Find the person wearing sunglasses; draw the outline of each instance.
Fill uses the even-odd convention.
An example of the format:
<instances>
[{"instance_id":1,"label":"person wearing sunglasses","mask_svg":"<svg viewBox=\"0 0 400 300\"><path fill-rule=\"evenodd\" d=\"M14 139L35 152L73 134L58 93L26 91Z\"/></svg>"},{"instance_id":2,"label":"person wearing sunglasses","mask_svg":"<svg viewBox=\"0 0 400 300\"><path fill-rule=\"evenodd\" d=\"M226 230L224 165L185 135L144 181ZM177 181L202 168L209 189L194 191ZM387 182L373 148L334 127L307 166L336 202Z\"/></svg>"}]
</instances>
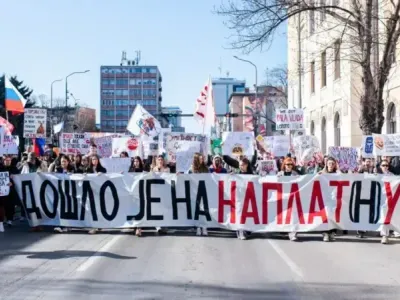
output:
<instances>
[{"instance_id":1,"label":"person wearing sunglasses","mask_svg":"<svg viewBox=\"0 0 400 300\"><path fill-rule=\"evenodd\" d=\"M380 171L381 171L380 173L384 175L394 175L393 173L389 171L389 167L390 167L389 161L385 160L382 160L380 166Z\"/></svg>"},{"instance_id":2,"label":"person wearing sunglasses","mask_svg":"<svg viewBox=\"0 0 400 300\"><path fill-rule=\"evenodd\" d=\"M295 165L293 159L290 157L286 157L283 161L281 167L281 171L276 175L279 176L296 176L300 175L294 170ZM297 232L290 232L288 235L290 241L297 241Z\"/></svg>"}]
</instances>

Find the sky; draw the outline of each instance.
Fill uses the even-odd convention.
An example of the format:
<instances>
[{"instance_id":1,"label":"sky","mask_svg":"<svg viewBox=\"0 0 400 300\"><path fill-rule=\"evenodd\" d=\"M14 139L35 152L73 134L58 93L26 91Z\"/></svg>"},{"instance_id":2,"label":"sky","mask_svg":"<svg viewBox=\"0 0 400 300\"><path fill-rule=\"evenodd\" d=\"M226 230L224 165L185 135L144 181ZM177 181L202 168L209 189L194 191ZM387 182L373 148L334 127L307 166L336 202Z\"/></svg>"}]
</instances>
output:
<instances>
[{"instance_id":1,"label":"sky","mask_svg":"<svg viewBox=\"0 0 400 300\"><path fill-rule=\"evenodd\" d=\"M263 52L257 50L248 55L244 55L238 50L229 50L229 36L233 34L223 23L224 19L214 14L213 9L220 4L222 0L112 0L19 0L17 1L4 1L0 5L3 12L0 22L3 45L0 58L0 72L9 75L16 75L34 90L35 95L45 95L50 99L50 86L52 81L63 78L72 72L90 70L89 73L71 76L68 81L68 89L80 102L96 109L98 123L100 119L100 65L119 65L122 51L127 51L127 59L134 59L136 50L141 50L141 64L158 65L163 78L163 106L178 106L186 113L193 113L195 101L209 76L216 77L225 77L228 71L230 77L247 80L247 86L253 87L255 80L255 72L252 66L232 58L235 55L253 62L258 66L259 85L263 80L266 68L272 68L287 63L287 45L284 30L278 35L269 49ZM184 117L183 124L186 128L186 132L199 133L201 128L192 117ZM54 98L65 98L65 82L54 83Z\"/></svg>"}]
</instances>

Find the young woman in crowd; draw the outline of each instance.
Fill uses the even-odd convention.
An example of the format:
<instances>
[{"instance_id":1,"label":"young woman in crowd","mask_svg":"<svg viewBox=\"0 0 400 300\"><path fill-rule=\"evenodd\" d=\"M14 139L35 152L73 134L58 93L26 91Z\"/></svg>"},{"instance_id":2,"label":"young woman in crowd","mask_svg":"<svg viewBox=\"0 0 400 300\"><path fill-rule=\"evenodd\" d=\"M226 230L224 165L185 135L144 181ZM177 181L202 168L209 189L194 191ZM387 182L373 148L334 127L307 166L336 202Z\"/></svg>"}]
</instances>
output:
<instances>
[{"instance_id":1,"label":"young woman in crowd","mask_svg":"<svg viewBox=\"0 0 400 300\"><path fill-rule=\"evenodd\" d=\"M155 165L152 170L154 172L166 173L170 173L170 168L166 166L168 165L166 163L163 155L158 155L156 159ZM156 227L158 233L161 234L165 234L167 233L166 229L165 229L161 227Z\"/></svg>"},{"instance_id":2,"label":"young woman in crowd","mask_svg":"<svg viewBox=\"0 0 400 300\"><path fill-rule=\"evenodd\" d=\"M56 167L56 171L55 172L59 174L73 174L75 171L74 167L70 160L69 156L63 155L61 155L60 160L60 166ZM68 232L70 228L66 227L62 228L63 227L56 227L55 226L54 231L58 233Z\"/></svg>"},{"instance_id":3,"label":"young woman in crowd","mask_svg":"<svg viewBox=\"0 0 400 300\"><path fill-rule=\"evenodd\" d=\"M223 162L221 156L217 155L213 156L212 165L209 169L209 171L210 173L225 174L227 173L227 171L223 166Z\"/></svg>"},{"instance_id":4,"label":"young woman in crowd","mask_svg":"<svg viewBox=\"0 0 400 300\"><path fill-rule=\"evenodd\" d=\"M120 154L120 158L129 158L129 156L128 152L124 151L123 150Z\"/></svg>"},{"instance_id":5,"label":"young woman in crowd","mask_svg":"<svg viewBox=\"0 0 400 300\"><path fill-rule=\"evenodd\" d=\"M98 174L98 175L107 173L107 170L101 165L100 158L97 154L94 154L89 157L89 165L86 171L89 174ZM96 234L99 230L100 229L94 228L88 231L89 234Z\"/></svg>"},{"instance_id":6,"label":"young woman in crowd","mask_svg":"<svg viewBox=\"0 0 400 300\"><path fill-rule=\"evenodd\" d=\"M193 159L191 167L189 171L190 174L194 174L209 173L209 170L205 162L204 156L200 153L195 153ZM197 227L196 231L196 235L198 236L205 235L203 236L208 236L208 231L206 227Z\"/></svg>"},{"instance_id":7,"label":"young woman in crowd","mask_svg":"<svg viewBox=\"0 0 400 300\"><path fill-rule=\"evenodd\" d=\"M143 162L139 156L137 156L132 159L131 164L128 171L130 173L142 173L144 170ZM133 228L135 232L136 236L141 237L142 235L142 229L140 228Z\"/></svg>"},{"instance_id":8,"label":"young woman in crowd","mask_svg":"<svg viewBox=\"0 0 400 300\"><path fill-rule=\"evenodd\" d=\"M280 173L279 171L277 175L278 176L299 176L299 174L294 169L295 165L293 159L290 157L288 157L283 160ZM293 231L288 234L290 240L293 241L297 241L297 232Z\"/></svg>"}]
</instances>

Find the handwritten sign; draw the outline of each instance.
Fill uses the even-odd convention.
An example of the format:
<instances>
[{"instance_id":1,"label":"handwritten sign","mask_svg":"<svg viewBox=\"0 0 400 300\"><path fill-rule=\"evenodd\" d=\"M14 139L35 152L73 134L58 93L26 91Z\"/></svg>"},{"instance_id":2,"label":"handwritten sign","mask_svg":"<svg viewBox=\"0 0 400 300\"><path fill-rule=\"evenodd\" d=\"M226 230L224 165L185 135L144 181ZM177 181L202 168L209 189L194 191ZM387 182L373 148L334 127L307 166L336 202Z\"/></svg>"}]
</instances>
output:
<instances>
[{"instance_id":1,"label":"handwritten sign","mask_svg":"<svg viewBox=\"0 0 400 300\"><path fill-rule=\"evenodd\" d=\"M374 145L373 152L376 156L399 156L400 154L400 134L376 134L378 135L373 135L373 141Z\"/></svg>"},{"instance_id":2,"label":"handwritten sign","mask_svg":"<svg viewBox=\"0 0 400 300\"><path fill-rule=\"evenodd\" d=\"M290 150L290 136L282 135L278 136L274 136L273 140L273 144L272 153L274 157L283 157L287 155Z\"/></svg>"},{"instance_id":3,"label":"handwritten sign","mask_svg":"<svg viewBox=\"0 0 400 300\"><path fill-rule=\"evenodd\" d=\"M362 139L362 143L360 151L363 158L374 158L374 140L373 136L363 136Z\"/></svg>"},{"instance_id":4,"label":"handwritten sign","mask_svg":"<svg viewBox=\"0 0 400 300\"><path fill-rule=\"evenodd\" d=\"M222 135L222 154L232 156L240 156L244 155L245 156L250 157L254 155L254 136L253 132L224 132Z\"/></svg>"},{"instance_id":5,"label":"handwritten sign","mask_svg":"<svg viewBox=\"0 0 400 300\"><path fill-rule=\"evenodd\" d=\"M142 140L143 148L143 152L144 158L147 158L149 156L157 156L159 153L159 146L158 142L151 141L147 140L143 141Z\"/></svg>"},{"instance_id":6,"label":"handwritten sign","mask_svg":"<svg viewBox=\"0 0 400 300\"><path fill-rule=\"evenodd\" d=\"M180 149L185 149L187 143L192 142L200 142L200 147L199 151L206 157L208 154L209 145L208 138L204 135L199 134L179 133L166 133L167 138L166 147L166 151L169 162L175 162L176 160L175 155L176 157L176 152L180 151Z\"/></svg>"},{"instance_id":7,"label":"handwritten sign","mask_svg":"<svg viewBox=\"0 0 400 300\"><path fill-rule=\"evenodd\" d=\"M10 191L10 187L9 185L10 181L9 176L9 172L0 172L0 196L5 196L9 195Z\"/></svg>"},{"instance_id":8,"label":"handwritten sign","mask_svg":"<svg viewBox=\"0 0 400 300\"><path fill-rule=\"evenodd\" d=\"M46 137L47 110L45 109L39 109L27 108L24 112L24 130L23 130L25 139L26 138L41 138Z\"/></svg>"},{"instance_id":9,"label":"handwritten sign","mask_svg":"<svg viewBox=\"0 0 400 300\"><path fill-rule=\"evenodd\" d=\"M86 134L82 133L61 133L60 140L60 152L66 154L81 154L85 155L89 152L90 142L90 136Z\"/></svg>"},{"instance_id":10,"label":"handwritten sign","mask_svg":"<svg viewBox=\"0 0 400 300\"><path fill-rule=\"evenodd\" d=\"M262 161L258 161L258 171L260 176L272 175L276 175L278 168L277 170L277 165L275 160L260 160Z\"/></svg>"},{"instance_id":11,"label":"handwritten sign","mask_svg":"<svg viewBox=\"0 0 400 300\"><path fill-rule=\"evenodd\" d=\"M111 157L112 155L112 142L113 138L115 138L121 136L117 134L111 134L113 135L109 135L100 137L93 138L93 142L97 145L98 154L102 157Z\"/></svg>"},{"instance_id":12,"label":"handwritten sign","mask_svg":"<svg viewBox=\"0 0 400 300\"><path fill-rule=\"evenodd\" d=\"M188 172L192 164L194 155L196 152L200 152L200 146L201 148L200 142L195 141L191 141L189 142L183 143L179 149L175 154L176 164L176 168L177 172L184 173Z\"/></svg>"},{"instance_id":13,"label":"handwritten sign","mask_svg":"<svg viewBox=\"0 0 400 300\"><path fill-rule=\"evenodd\" d=\"M112 156L115 157L119 157L122 151L123 152L127 152L129 156L129 157L140 156L141 156L141 143L139 138L129 137L130 136L126 137L113 138L112 143Z\"/></svg>"},{"instance_id":14,"label":"handwritten sign","mask_svg":"<svg viewBox=\"0 0 400 300\"><path fill-rule=\"evenodd\" d=\"M107 173L115 173L128 172L131 164L131 158L121 158L117 157L119 158L101 158L100 161L103 167L107 169Z\"/></svg>"},{"instance_id":15,"label":"handwritten sign","mask_svg":"<svg viewBox=\"0 0 400 300\"><path fill-rule=\"evenodd\" d=\"M8 135L4 135L3 144L3 154L13 154L17 155L19 152L19 148L18 150L19 144L19 137L17 136Z\"/></svg>"},{"instance_id":16,"label":"handwritten sign","mask_svg":"<svg viewBox=\"0 0 400 300\"><path fill-rule=\"evenodd\" d=\"M299 130L304 129L304 113L302 109L280 109L276 110L276 129L279 130Z\"/></svg>"},{"instance_id":17,"label":"handwritten sign","mask_svg":"<svg viewBox=\"0 0 400 300\"><path fill-rule=\"evenodd\" d=\"M307 165L311 162L316 162L321 159L322 155L318 138L314 136L308 135L298 136L293 139L293 146L296 158L300 165Z\"/></svg>"},{"instance_id":18,"label":"handwritten sign","mask_svg":"<svg viewBox=\"0 0 400 300\"><path fill-rule=\"evenodd\" d=\"M338 163L341 170L347 171L349 170L354 171L358 169L358 152L357 148L353 147L329 147L328 150L328 155L333 157Z\"/></svg>"}]
</instances>

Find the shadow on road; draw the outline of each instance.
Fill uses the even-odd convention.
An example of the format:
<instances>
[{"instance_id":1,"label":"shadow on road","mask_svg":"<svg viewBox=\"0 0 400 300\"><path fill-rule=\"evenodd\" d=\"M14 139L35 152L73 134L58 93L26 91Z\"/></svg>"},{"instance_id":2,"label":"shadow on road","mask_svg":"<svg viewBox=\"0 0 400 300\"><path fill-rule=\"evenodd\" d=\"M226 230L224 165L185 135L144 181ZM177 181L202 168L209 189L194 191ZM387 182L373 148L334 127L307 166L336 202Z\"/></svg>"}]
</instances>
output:
<instances>
[{"instance_id":1,"label":"shadow on road","mask_svg":"<svg viewBox=\"0 0 400 300\"><path fill-rule=\"evenodd\" d=\"M38 252L26 251L18 251L13 253L13 255L21 255L26 256L31 259L42 259L53 260L69 258L73 258L97 256L106 258L126 260L136 259L136 257L132 257L120 255L108 252L82 251L84 250L59 250L55 251L42 251Z\"/></svg>"},{"instance_id":2,"label":"shadow on road","mask_svg":"<svg viewBox=\"0 0 400 300\"><path fill-rule=\"evenodd\" d=\"M384 299L386 300L397 299L400 292L400 287L378 285L331 283L333 284L319 283L272 282L260 283L255 283L245 288L234 287L223 285L201 284L190 281L186 283L165 281L139 281L129 280L123 282L117 281L111 281L89 280L82 279L80 280L64 280L61 282L53 282L50 285L46 284L45 292L42 299L51 299L51 296L57 296L57 299L121 299L198 299L269 300L276 299L282 300L295 299L318 300L324 299L328 300L345 299L343 300L366 299ZM34 289L38 287L31 286Z\"/></svg>"}]
</instances>

